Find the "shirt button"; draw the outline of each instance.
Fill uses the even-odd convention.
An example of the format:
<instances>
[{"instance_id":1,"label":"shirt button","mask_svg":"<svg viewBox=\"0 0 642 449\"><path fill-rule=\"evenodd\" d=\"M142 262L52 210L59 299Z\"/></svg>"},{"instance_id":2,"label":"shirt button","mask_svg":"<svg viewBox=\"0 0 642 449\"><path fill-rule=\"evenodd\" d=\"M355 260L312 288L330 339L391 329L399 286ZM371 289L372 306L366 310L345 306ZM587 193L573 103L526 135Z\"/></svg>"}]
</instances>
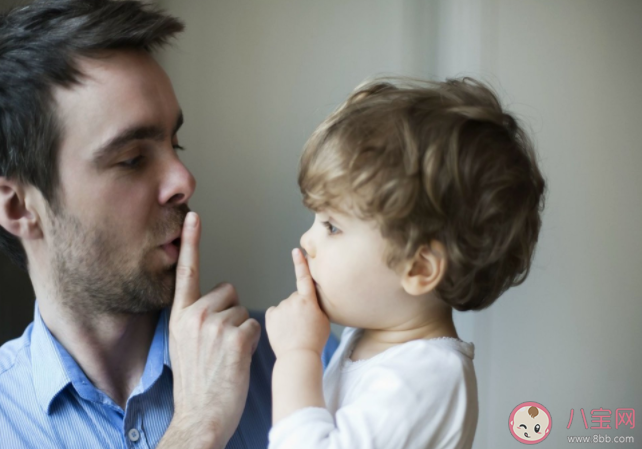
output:
<instances>
[{"instance_id":1,"label":"shirt button","mask_svg":"<svg viewBox=\"0 0 642 449\"><path fill-rule=\"evenodd\" d=\"M128 431L128 437L130 441L135 442L139 440L140 438L140 434L138 430L134 428L133 428Z\"/></svg>"}]
</instances>

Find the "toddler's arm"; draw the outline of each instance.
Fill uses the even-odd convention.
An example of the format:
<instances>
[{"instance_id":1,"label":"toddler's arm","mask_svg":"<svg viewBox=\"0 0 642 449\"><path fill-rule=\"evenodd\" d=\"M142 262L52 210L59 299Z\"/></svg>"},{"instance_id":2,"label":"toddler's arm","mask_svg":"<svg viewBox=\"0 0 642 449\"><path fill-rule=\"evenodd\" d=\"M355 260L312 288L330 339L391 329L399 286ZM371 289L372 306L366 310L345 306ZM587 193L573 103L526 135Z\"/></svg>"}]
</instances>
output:
<instances>
[{"instance_id":1,"label":"toddler's arm","mask_svg":"<svg viewBox=\"0 0 642 449\"><path fill-rule=\"evenodd\" d=\"M269 433L270 449L298 448L317 449L394 448L415 449L471 449L477 417L476 389L472 363L437 345L416 343L395 351L382 359L346 367L341 376L333 370L323 382L334 399L341 402L334 416L326 408L310 407L301 409L280 420ZM341 398L334 398L339 393Z\"/></svg>"}]
</instances>

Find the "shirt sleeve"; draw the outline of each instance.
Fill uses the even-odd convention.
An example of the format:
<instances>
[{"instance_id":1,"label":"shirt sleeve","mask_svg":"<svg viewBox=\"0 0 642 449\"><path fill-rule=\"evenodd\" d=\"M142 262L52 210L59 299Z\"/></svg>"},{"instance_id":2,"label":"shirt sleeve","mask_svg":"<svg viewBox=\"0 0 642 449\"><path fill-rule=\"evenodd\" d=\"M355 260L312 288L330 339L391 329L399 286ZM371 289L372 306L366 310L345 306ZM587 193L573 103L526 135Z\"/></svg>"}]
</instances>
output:
<instances>
[{"instance_id":1,"label":"shirt sleeve","mask_svg":"<svg viewBox=\"0 0 642 449\"><path fill-rule=\"evenodd\" d=\"M339 409L334 419L328 410L320 408L308 408L300 410L281 420L270 432L270 449L292 449L297 448L316 449L398 448L406 447L403 442L409 433L406 422L412 419L414 399L409 395L409 391L399 385L399 380L392 376L383 376L379 373L378 379L368 385L359 395L357 400Z\"/></svg>"},{"instance_id":2,"label":"shirt sleeve","mask_svg":"<svg viewBox=\"0 0 642 449\"><path fill-rule=\"evenodd\" d=\"M280 421L269 433L269 449L353 449L357 448L380 449L420 449L461 447L461 433L466 421L465 385L462 371L447 369L441 372L420 370L409 376L407 372L380 366L368 371L345 405L338 409L334 417L325 408L307 408L299 410Z\"/></svg>"}]
</instances>

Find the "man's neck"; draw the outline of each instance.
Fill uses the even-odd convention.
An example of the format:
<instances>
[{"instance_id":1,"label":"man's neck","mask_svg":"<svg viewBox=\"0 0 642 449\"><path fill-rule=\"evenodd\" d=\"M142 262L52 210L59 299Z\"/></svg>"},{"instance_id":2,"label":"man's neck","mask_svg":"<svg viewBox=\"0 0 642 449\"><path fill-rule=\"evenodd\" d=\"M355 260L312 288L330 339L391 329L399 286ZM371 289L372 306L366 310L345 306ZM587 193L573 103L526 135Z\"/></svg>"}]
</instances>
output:
<instances>
[{"instance_id":1,"label":"man's neck","mask_svg":"<svg viewBox=\"0 0 642 449\"><path fill-rule=\"evenodd\" d=\"M95 387L106 394L124 410L128 398L142 376L158 319L159 313L110 315L94 315L83 313L76 313L52 298L43 298L39 296L39 311L44 322L52 334L71 355Z\"/></svg>"}]
</instances>

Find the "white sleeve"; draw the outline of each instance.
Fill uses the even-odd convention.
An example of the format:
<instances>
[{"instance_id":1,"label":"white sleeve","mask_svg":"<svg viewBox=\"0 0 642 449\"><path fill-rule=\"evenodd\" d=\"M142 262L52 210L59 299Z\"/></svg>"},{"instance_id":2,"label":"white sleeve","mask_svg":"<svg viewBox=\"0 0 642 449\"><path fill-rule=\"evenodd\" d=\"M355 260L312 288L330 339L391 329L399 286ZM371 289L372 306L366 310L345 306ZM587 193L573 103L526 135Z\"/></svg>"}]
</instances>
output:
<instances>
[{"instance_id":1,"label":"white sleeve","mask_svg":"<svg viewBox=\"0 0 642 449\"><path fill-rule=\"evenodd\" d=\"M420 449L439 447L461 447L462 430L467 424L466 387L460 366L443 367L439 370L418 370L411 374L387 367L379 366L368 372L348 403L339 408L334 419L328 410L321 408L306 408L289 415L272 428L269 435L269 449Z\"/></svg>"},{"instance_id":2,"label":"white sleeve","mask_svg":"<svg viewBox=\"0 0 642 449\"><path fill-rule=\"evenodd\" d=\"M270 449L318 449L405 448L404 442L409 433L406 424L407 420L414 421L410 415L414 407L410 406L411 398L404 398L404 391L374 392L370 391L360 395L358 400L338 410L336 414L336 424L329 410L322 408L308 408L297 411L279 422L269 433Z\"/></svg>"}]
</instances>

